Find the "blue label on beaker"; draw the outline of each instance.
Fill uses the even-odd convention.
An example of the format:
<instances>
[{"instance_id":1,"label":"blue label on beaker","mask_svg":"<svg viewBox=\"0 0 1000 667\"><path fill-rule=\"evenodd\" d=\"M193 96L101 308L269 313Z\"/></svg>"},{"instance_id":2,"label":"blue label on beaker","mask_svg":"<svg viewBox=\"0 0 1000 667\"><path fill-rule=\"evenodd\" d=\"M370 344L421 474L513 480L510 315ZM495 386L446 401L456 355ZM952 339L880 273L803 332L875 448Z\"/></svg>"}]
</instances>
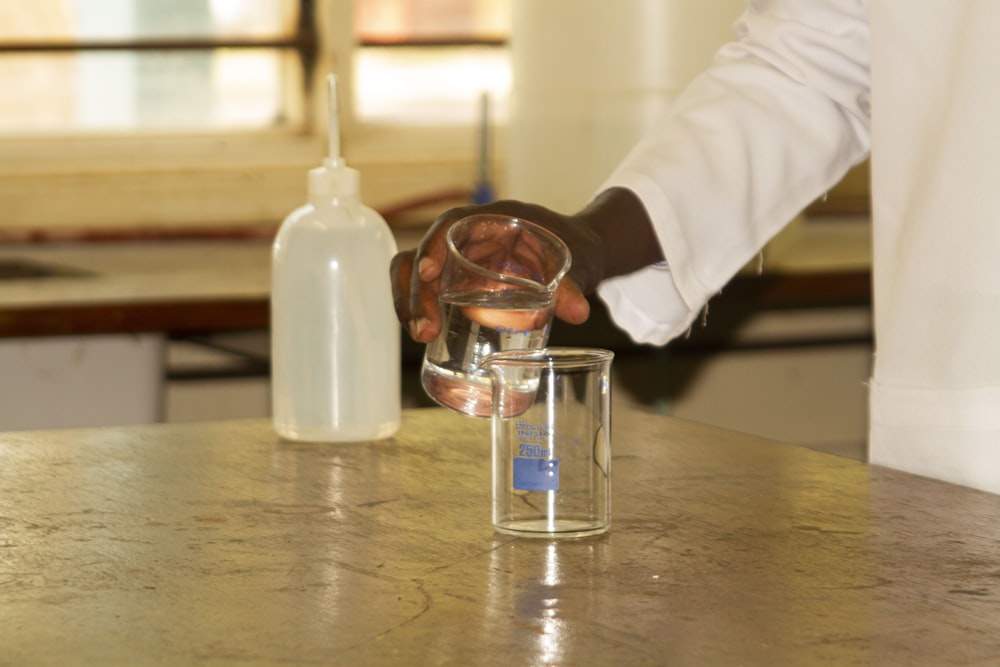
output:
<instances>
[{"instance_id":1,"label":"blue label on beaker","mask_svg":"<svg viewBox=\"0 0 1000 667\"><path fill-rule=\"evenodd\" d=\"M559 489L559 464L557 459L547 459L515 457L513 461L513 487L518 490L533 491L554 491Z\"/></svg>"}]
</instances>

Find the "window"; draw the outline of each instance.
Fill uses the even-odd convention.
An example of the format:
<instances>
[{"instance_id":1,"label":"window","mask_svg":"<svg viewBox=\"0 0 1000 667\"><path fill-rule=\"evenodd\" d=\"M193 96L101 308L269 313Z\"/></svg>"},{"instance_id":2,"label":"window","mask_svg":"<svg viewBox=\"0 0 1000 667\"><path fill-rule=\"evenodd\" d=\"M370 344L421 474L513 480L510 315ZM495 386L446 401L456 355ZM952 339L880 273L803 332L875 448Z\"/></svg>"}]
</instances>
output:
<instances>
[{"instance_id":1,"label":"window","mask_svg":"<svg viewBox=\"0 0 1000 667\"><path fill-rule=\"evenodd\" d=\"M0 76L16 88L0 109L0 134L74 134L154 131L191 132L290 127L301 128L305 69L315 42L311 27L298 21L310 4L291 0L175 0L171 2L150 2L146 0L35 0L30 3L7 3L0 8Z\"/></svg>"},{"instance_id":2,"label":"window","mask_svg":"<svg viewBox=\"0 0 1000 667\"><path fill-rule=\"evenodd\" d=\"M404 125L472 124L479 121L483 94L488 94L493 121L503 121L511 82L511 69L507 41L510 28L510 0L358 0L354 31L359 44L355 57L355 79L357 83L357 116L360 121Z\"/></svg>"},{"instance_id":3,"label":"window","mask_svg":"<svg viewBox=\"0 0 1000 667\"><path fill-rule=\"evenodd\" d=\"M362 171L365 201L377 207L438 189L473 183L482 92L490 92L493 118L501 117L510 72L506 60L506 23L510 0L35 0L0 4L0 75L6 91L0 103L0 239L51 227L273 225L304 199L306 170L318 164L326 147L325 100L325 74L336 71L347 91L342 144L349 160Z\"/></svg>"}]
</instances>

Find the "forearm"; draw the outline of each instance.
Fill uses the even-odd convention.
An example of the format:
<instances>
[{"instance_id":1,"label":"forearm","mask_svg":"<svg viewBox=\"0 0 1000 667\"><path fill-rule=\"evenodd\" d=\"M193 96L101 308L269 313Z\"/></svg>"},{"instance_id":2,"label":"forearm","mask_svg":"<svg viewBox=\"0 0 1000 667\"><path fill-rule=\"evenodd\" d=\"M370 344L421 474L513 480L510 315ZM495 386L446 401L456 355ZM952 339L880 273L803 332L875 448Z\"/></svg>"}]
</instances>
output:
<instances>
[{"instance_id":1,"label":"forearm","mask_svg":"<svg viewBox=\"0 0 1000 667\"><path fill-rule=\"evenodd\" d=\"M627 274L661 261L664 257L651 221L643 204L633 192L625 188L616 187L603 191L579 214L583 224L587 225L600 240L601 272L600 280Z\"/></svg>"},{"instance_id":2,"label":"forearm","mask_svg":"<svg viewBox=\"0 0 1000 667\"><path fill-rule=\"evenodd\" d=\"M848 168L865 157L868 149L868 62L866 8L863 3L838 0L803 4L797 0L778 0L768 4L752 3L739 28L740 40L723 48L711 69L695 80L605 183L605 188L624 187L635 193L646 209L677 286L693 309L698 309L809 202L834 184Z\"/></svg>"}]
</instances>

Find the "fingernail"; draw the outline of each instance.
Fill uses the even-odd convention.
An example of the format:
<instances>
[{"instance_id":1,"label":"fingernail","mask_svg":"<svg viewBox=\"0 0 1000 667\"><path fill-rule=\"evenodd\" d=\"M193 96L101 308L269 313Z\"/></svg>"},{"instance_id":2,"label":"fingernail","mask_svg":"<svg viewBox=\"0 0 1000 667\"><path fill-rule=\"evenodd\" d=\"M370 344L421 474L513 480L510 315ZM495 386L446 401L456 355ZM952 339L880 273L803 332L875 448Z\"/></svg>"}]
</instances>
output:
<instances>
[{"instance_id":1,"label":"fingernail","mask_svg":"<svg viewBox=\"0 0 1000 667\"><path fill-rule=\"evenodd\" d=\"M418 264L418 272L421 278L425 280L429 279L433 276L433 272L436 267L435 261L429 257L423 257Z\"/></svg>"},{"instance_id":2,"label":"fingernail","mask_svg":"<svg viewBox=\"0 0 1000 667\"><path fill-rule=\"evenodd\" d=\"M429 321L425 318L418 318L420 319L410 320L409 326L411 337L416 340L421 340L423 335L427 328Z\"/></svg>"}]
</instances>

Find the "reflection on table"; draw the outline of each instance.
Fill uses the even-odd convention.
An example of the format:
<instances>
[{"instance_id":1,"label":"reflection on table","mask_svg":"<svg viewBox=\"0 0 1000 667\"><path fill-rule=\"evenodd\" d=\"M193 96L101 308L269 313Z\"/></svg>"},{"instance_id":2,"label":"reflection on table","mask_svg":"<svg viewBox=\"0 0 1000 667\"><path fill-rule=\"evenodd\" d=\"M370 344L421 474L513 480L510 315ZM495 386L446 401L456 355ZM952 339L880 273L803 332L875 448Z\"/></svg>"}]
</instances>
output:
<instances>
[{"instance_id":1,"label":"reflection on table","mask_svg":"<svg viewBox=\"0 0 1000 667\"><path fill-rule=\"evenodd\" d=\"M570 542L499 537L490 526L489 423L432 409L406 411L400 435L386 442L337 445L281 442L264 420L0 433L0 661L12 664L567 664L988 664L998 656L997 546L1000 541L1000 498L796 447L616 406L613 428L614 519L609 534Z\"/></svg>"}]
</instances>

